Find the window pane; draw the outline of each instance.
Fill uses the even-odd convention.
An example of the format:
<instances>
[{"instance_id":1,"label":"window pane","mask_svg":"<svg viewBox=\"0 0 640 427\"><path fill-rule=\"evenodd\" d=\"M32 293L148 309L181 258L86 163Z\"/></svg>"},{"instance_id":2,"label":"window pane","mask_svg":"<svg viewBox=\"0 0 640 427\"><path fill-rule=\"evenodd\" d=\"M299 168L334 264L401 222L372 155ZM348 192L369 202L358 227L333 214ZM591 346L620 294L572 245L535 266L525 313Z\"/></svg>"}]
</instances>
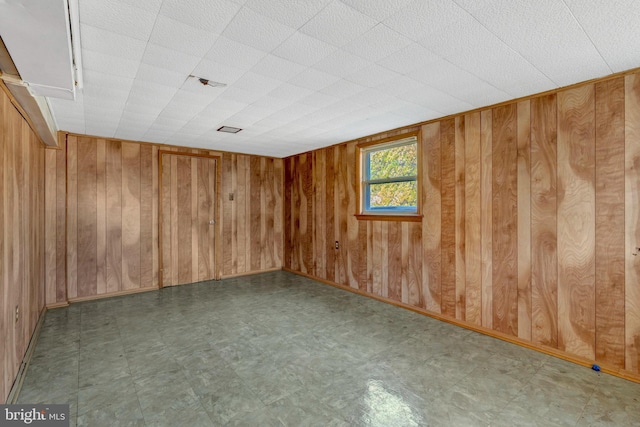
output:
<instances>
[{"instance_id":1,"label":"window pane","mask_svg":"<svg viewBox=\"0 0 640 427\"><path fill-rule=\"evenodd\" d=\"M407 176L417 176L417 144L404 145L383 150L375 151L369 153L370 180Z\"/></svg>"},{"instance_id":2,"label":"window pane","mask_svg":"<svg viewBox=\"0 0 640 427\"><path fill-rule=\"evenodd\" d=\"M375 184L369 186L370 191L369 206L370 209L408 207L417 207L417 185L416 181L410 181L408 182L402 182Z\"/></svg>"}]
</instances>

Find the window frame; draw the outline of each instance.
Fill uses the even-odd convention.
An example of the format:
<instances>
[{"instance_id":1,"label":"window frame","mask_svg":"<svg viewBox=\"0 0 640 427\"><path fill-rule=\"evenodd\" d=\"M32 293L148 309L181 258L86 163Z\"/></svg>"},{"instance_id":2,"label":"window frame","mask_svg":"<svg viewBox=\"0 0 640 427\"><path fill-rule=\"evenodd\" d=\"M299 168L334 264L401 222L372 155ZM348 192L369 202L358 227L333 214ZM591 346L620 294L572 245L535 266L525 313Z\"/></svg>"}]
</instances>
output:
<instances>
[{"instance_id":1,"label":"window frame","mask_svg":"<svg viewBox=\"0 0 640 427\"><path fill-rule=\"evenodd\" d=\"M357 211L355 215L358 220L405 221L422 221L421 184L421 140L419 131L406 133L383 139L357 144L357 179L358 187L356 192L357 202ZM412 176L404 177L396 177L390 180L367 180L368 176L367 169L367 154L369 153L399 146L413 144L408 139L415 139L417 154L417 174L415 178L417 195L417 205L415 210L392 209L368 210L366 205L368 200L367 191L369 185L374 181L380 181L381 183L392 182L402 182L413 181L413 179L407 180L404 178L412 178Z\"/></svg>"}]
</instances>

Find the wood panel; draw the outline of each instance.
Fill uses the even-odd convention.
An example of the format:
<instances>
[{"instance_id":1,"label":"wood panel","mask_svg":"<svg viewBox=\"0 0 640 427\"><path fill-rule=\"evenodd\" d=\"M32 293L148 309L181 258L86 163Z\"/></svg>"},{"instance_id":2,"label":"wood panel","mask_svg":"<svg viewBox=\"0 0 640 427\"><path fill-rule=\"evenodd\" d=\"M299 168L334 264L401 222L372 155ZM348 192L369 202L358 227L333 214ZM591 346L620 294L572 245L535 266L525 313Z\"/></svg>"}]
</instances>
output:
<instances>
[{"instance_id":1,"label":"wood panel","mask_svg":"<svg viewBox=\"0 0 640 427\"><path fill-rule=\"evenodd\" d=\"M625 278L624 265L625 261L624 236L624 161L625 145L624 120L624 77L595 84L595 119L596 169L595 184L596 192L595 267L595 284L596 330L595 357L598 362L604 362L620 368L624 368L624 286Z\"/></svg>"},{"instance_id":2,"label":"wood panel","mask_svg":"<svg viewBox=\"0 0 640 427\"><path fill-rule=\"evenodd\" d=\"M455 201L454 215L455 227L455 288L456 300L455 305L456 319L462 320L466 320L466 259L465 239L466 223L465 216L466 212L465 203L465 147L466 125L465 116L462 115L455 118L455 145L454 149L455 161Z\"/></svg>"},{"instance_id":3,"label":"wood panel","mask_svg":"<svg viewBox=\"0 0 640 427\"><path fill-rule=\"evenodd\" d=\"M481 287L482 289L482 326L493 329L493 248L492 244L493 238L493 195L492 191L493 175L493 111L490 109L481 112L481 200L482 207L481 216L481 233L482 281Z\"/></svg>"},{"instance_id":4,"label":"wood panel","mask_svg":"<svg viewBox=\"0 0 640 427\"><path fill-rule=\"evenodd\" d=\"M440 123L436 122L422 127L422 144L424 148L422 158L423 165L422 170L424 176L422 189L423 193L422 200L423 204L422 209L424 216L422 223L423 263L423 272L422 276L424 281L425 308L430 311L440 313L441 307L441 219L441 158Z\"/></svg>"},{"instance_id":5,"label":"wood panel","mask_svg":"<svg viewBox=\"0 0 640 427\"><path fill-rule=\"evenodd\" d=\"M640 373L640 248L640 88L640 77L638 73L625 77L625 369L636 374Z\"/></svg>"},{"instance_id":6,"label":"wood panel","mask_svg":"<svg viewBox=\"0 0 640 427\"><path fill-rule=\"evenodd\" d=\"M594 115L595 101L593 85L586 85L557 93L558 119L561 124L558 128L558 175L557 190L558 214L558 311L568 314L560 317L558 327L558 348L589 359L595 359L595 166L595 119Z\"/></svg>"},{"instance_id":7,"label":"wood panel","mask_svg":"<svg viewBox=\"0 0 640 427\"><path fill-rule=\"evenodd\" d=\"M558 267L557 262L557 156L556 95L554 94L531 100L531 251L532 263L531 267L532 307L532 339L534 343L556 348L558 327L557 284Z\"/></svg>"},{"instance_id":8,"label":"wood panel","mask_svg":"<svg viewBox=\"0 0 640 427\"><path fill-rule=\"evenodd\" d=\"M97 146L94 141L86 143L81 142L74 144L77 151L77 171L73 171L73 175L79 178L74 185L77 189L77 209L74 215L77 226L77 278L75 278L77 289L75 295L80 297L96 294L97 290Z\"/></svg>"},{"instance_id":9,"label":"wood panel","mask_svg":"<svg viewBox=\"0 0 640 427\"><path fill-rule=\"evenodd\" d=\"M517 228L517 107L514 103L493 109L493 119L492 134L493 138L492 153L492 159L493 181L492 185L493 237L492 243L493 273L492 297L493 305L493 329L511 335L517 336L518 330Z\"/></svg>"},{"instance_id":10,"label":"wood panel","mask_svg":"<svg viewBox=\"0 0 640 427\"><path fill-rule=\"evenodd\" d=\"M156 224L153 217L154 205L154 198L157 194L157 184L154 192L154 184L153 165L154 161L153 152L153 147L149 145L141 145L139 153L140 161L139 175L140 213L139 226L140 224L139 240L140 244L139 285L141 288L158 286L154 279L154 259L153 252L154 246L157 247L157 240L154 241L154 229L153 224Z\"/></svg>"},{"instance_id":11,"label":"wood panel","mask_svg":"<svg viewBox=\"0 0 640 427\"><path fill-rule=\"evenodd\" d=\"M108 139L69 135L68 153L58 151L47 156L47 192L48 225L55 219L53 236L49 236L49 246L56 242L55 250L49 255L47 288L49 305L75 299L131 292L160 285L160 277L164 284L189 283L217 276L241 274L281 267L283 246L283 160L244 155L226 154L222 163L221 179L216 175L217 159L208 166L199 165L191 155L221 157L223 153ZM210 197L201 196L215 186L220 181L234 198L230 201L227 193L220 210L222 217L217 224L209 225L208 221L217 215L217 202ZM184 156L168 156L161 173L159 167L158 148ZM258 244L252 248L251 224L258 224ZM188 186L188 194L178 197L178 184ZM217 262L215 256L217 246L224 253L231 253ZM160 240L168 245L169 251L159 255ZM66 196L67 176L71 181L71 198ZM160 228L159 209L167 213ZM257 177L251 177L251 164L256 165ZM180 230L189 229L189 235L185 239ZM259 202L251 204L252 193ZM196 223L200 224L195 230L190 226ZM166 185L159 188L160 178ZM68 283L72 284L67 296Z\"/></svg>"},{"instance_id":12,"label":"wood panel","mask_svg":"<svg viewBox=\"0 0 640 427\"><path fill-rule=\"evenodd\" d=\"M107 224L106 253L106 270L107 284L106 289L107 293L116 292L122 290L122 187L122 166L121 143L118 141L106 141L106 220ZM72 224L68 224L69 233L71 231ZM68 200L68 205L72 206L71 200ZM73 249L67 248L68 252Z\"/></svg>"},{"instance_id":13,"label":"wood panel","mask_svg":"<svg viewBox=\"0 0 640 427\"><path fill-rule=\"evenodd\" d=\"M96 234L96 294L106 294L107 284L106 258L107 250L107 224L106 220L107 216L106 169L106 142L103 138L96 141Z\"/></svg>"},{"instance_id":14,"label":"wood panel","mask_svg":"<svg viewBox=\"0 0 640 427\"><path fill-rule=\"evenodd\" d=\"M57 155L55 151L45 149L13 104L4 85L0 83L0 235L0 310L0 391L0 401L5 402L16 377L29 342L45 303L57 297L58 288L64 281L58 282L57 262L59 255L55 238L50 235L56 231L58 218L56 199L45 193L53 192L54 197L58 190L57 174L54 168L57 164ZM45 291L44 280L55 280L51 289ZM16 307L19 314L16 321Z\"/></svg>"},{"instance_id":15,"label":"wood panel","mask_svg":"<svg viewBox=\"0 0 640 427\"><path fill-rule=\"evenodd\" d=\"M67 293L69 298L74 298L78 296L77 287L77 276L78 272L77 259L78 245L77 247L78 219L78 213L77 209L78 197L78 191L77 144L77 137L70 136L67 139L67 201L68 206L66 222L67 223L66 244L67 249L66 258Z\"/></svg>"},{"instance_id":16,"label":"wood panel","mask_svg":"<svg viewBox=\"0 0 640 427\"><path fill-rule=\"evenodd\" d=\"M481 119L480 112L466 115L465 126L465 209L463 225L465 229L465 289L466 295L465 320L476 325L482 325L482 261L481 230L481 214L482 210L481 197Z\"/></svg>"},{"instance_id":17,"label":"wood panel","mask_svg":"<svg viewBox=\"0 0 640 427\"><path fill-rule=\"evenodd\" d=\"M531 123L530 99L517 103L517 235L518 301L518 337L531 341L531 330L532 326L531 313L531 215Z\"/></svg>"},{"instance_id":18,"label":"wood panel","mask_svg":"<svg viewBox=\"0 0 640 427\"><path fill-rule=\"evenodd\" d=\"M456 314L456 247L455 200L456 177L455 172L455 123L453 119L442 121L440 126L441 142L441 247L442 251L441 258L441 313L455 318Z\"/></svg>"},{"instance_id":19,"label":"wood panel","mask_svg":"<svg viewBox=\"0 0 640 427\"><path fill-rule=\"evenodd\" d=\"M393 301L471 327L481 326L497 335L572 358L600 364L605 370L616 372L624 367L624 375L640 372L640 332L639 255L632 255L640 240L638 219L640 120L640 80L636 73L504 104L477 112L456 115L421 125L422 223L360 220L357 229L351 225L358 184L350 179L351 168L358 166L354 146L416 131L413 126L286 158L285 188L295 197L287 202L284 215L285 227L290 231L291 265L300 272L308 249L314 256L312 276ZM313 218L311 237L300 238L299 220L310 208ZM310 175L315 195L302 200L298 174ZM335 240L340 240L340 250L332 248Z\"/></svg>"},{"instance_id":20,"label":"wood panel","mask_svg":"<svg viewBox=\"0 0 640 427\"><path fill-rule=\"evenodd\" d=\"M141 169L140 154L140 144L124 142L122 146L122 261L122 289L127 290L140 288L141 242L141 194L140 173Z\"/></svg>"}]
</instances>

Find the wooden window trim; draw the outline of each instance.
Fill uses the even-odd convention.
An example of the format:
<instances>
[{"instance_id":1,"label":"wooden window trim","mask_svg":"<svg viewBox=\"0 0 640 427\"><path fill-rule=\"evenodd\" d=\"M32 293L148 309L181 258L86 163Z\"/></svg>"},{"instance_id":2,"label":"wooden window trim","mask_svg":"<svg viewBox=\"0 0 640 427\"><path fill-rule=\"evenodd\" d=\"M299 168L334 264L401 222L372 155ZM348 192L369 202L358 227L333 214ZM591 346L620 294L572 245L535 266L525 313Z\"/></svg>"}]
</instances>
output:
<instances>
[{"instance_id":1,"label":"wooden window trim","mask_svg":"<svg viewBox=\"0 0 640 427\"><path fill-rule=\"evenodd\" d=\"M357 211L355 214L356 220L383 221L394 221L417 222L421 222L423 217L422 210L422 160L421 135L419 130L374 141L364 142L356 145L356 160L357 164L356 171L356 180L357 184L356 199L356 207ZM417 203L416 212L398 213L382 212L378 214L364 211L363 188L363 149L404 139L412 137L416 137L417 155L417 177L416 181L417 191Z\"/></svg>"}]
</instances>

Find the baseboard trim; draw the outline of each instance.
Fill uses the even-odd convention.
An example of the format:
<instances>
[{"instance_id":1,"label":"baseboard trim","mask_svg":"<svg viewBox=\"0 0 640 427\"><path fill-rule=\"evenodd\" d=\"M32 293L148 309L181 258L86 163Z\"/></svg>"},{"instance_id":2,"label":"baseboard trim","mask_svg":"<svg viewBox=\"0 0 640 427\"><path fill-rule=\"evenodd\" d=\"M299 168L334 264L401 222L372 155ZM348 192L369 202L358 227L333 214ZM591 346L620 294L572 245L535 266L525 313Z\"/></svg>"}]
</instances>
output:
<instances>
[{"instance_id":1,"label":"baseboard trim","mask_svg":"<svg viewBox=\"0 0 640 427\"><path fill-rule=\"evenodd\" d=\"M67 301L63 302L48 304L46 306L47 310L58 308L61 308L69 306L69 302Z\"/></svg>"},{"instance_id":2,"label":"baseboard trim","mask_svg":"<svg viewBox=\"0 0 640 427\"><path fill-rule=\"evenodd\" d=\"M283 270L298 275L344 290L396 306L405 309L448 323L505 341L586 367L592 367L595 363L600 367L600 371L612 375L634 382L640 383L640 375L635 374L610 365L573 355L557 349L541 345L537 345L525 340L477 325L443 316L437 313L387 298L371 294L367 292L321 278L302 272L283 267Z\"/></svg>"},{"instance_id":3,"label":"baseboard trim","mask_svg":"<svg viewBox=\"0 0 640 427\"><path fill-rule=\"evenodd\" d=\"M281 271L284 269L281 267L275 267L277 268L272 268L268 269L251 271L248 272L238 273L227 275L223 275L220 279L225 279L241 277L259 274L264 273L279 271Z\"/></svg>"},{"instance_id":4,"label":"baseboard trim","mask_svg":"<svg viewBox=\"0 0 640 427\"><path fill-rule=\"evenodd\" d=\"M30 339L29 344L17 373L16 377L7 397L6 404L15 404L19 396L26 374L28 368L34 352L45 318L47 307L43 307L40 313L38 321Z\"/></svg>"},{"instance_id":5,"label":"baseboard trim","mask_svg":"<svg viewBox=\"0 0 640 427\"><path fill-rule=\"evenodd\" d=\"M106 298L121 296L129 295L139 293L159 290L159 287L145 287L143 288L139 288L120 291L102 294L81 297L71 298L68 301L68 303L73 303L80 302L89 301Z\"/></svg>"}]
</instances>

